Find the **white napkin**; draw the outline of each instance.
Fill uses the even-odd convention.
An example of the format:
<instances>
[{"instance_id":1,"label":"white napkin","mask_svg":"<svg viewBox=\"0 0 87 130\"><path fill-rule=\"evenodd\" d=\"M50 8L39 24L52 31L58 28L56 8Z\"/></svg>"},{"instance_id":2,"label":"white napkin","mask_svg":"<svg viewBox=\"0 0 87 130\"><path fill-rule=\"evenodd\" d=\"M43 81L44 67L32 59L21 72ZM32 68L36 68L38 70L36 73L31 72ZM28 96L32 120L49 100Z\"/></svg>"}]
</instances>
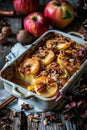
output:
<instances>
[{"instance_id":1,"label":"white napkin","mask_svg":"<svg viewBox=\"0 0 87 130\"><path fill-rule=\"evenodd\" d=\"M31 45L24 46L20 43L16 43L12 48L10 53L6 56L6 59L10 62L14 60L16 59L14 58L16 58L20 55L25 51L27 51L25 50L31 46Z\"/></svg>"}]
</instances>

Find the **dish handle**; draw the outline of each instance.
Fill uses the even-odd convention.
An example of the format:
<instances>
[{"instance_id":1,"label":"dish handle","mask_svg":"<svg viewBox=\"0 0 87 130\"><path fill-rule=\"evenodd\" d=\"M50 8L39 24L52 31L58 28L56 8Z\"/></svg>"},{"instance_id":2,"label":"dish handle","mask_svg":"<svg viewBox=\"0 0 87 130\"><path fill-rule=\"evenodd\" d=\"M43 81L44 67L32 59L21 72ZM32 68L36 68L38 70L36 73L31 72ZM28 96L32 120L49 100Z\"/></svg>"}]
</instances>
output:
<instances>
[{"instance_id":1,"label":"dish handle","mask_svg":"<svg viewBox=\"0 0 87 130\"><path fill-rule=\"evenodd\" d=\"M36 97L36 95L34 93L27 90L26 89L16 85L17 84L10 83L7 81L5 81L3 82L5 90L7 91L13 95L19 98L26 99L33 98L31 97Z\"/></svg>"},{"instance_id":2,"label":"dish handle","mask_svg":"<svg viewBox=\"0 0 87 130\"><path fill-rule=\"evenodd\" d=\"M84 39L83 35L77 32L71 31L72 32L68 32L68 34L74 36L78 37L82 39Z\"/></svg>"},{"instance_id":3,"label":"dish handle","mask_svg":"<svg viewBox=\"0 0 87 130\"><path fill-rule=\"evenodd\" d=\"M14 86L12 90L12 91L16 97L22 98L23 99L27 99L28 97L28 99L34 96L33 92L32 94L28 92L26 94L22 92L19 90L18 91L18 87Z\"/></svg>"}]
</instances>

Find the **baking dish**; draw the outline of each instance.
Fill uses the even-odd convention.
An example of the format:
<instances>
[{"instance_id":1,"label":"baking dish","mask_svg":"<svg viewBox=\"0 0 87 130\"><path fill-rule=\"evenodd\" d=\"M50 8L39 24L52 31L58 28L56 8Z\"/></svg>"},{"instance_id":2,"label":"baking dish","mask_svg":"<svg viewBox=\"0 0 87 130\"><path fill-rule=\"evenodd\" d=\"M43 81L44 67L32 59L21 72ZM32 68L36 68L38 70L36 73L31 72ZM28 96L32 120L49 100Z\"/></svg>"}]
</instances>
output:
<instances>
[{"instance_id":1,"label":"baking dish","mask_svg":"<svg viewBox=\"0 0 87 130\"><path fill-rule=\"evenodd\" d=\"M85 44L84 43L86 42L83 39L72 36L69 34L56 30L50 30L45 33L39 38L34 42L32 44L25 52L15 59L15 61L14 61L7 66L2 69L0 73L1 77L0 77L3 82L5 89L13 95L19 98L21 98L29 101L29 103L36 107L40 108L41 110L46 111L51 110L56 108L60 108L67 99L66 96L61 97L58 101L55 101L55 98L56 94L54 97L50 98L45 98L31 91L30 91L23 87L23 86L11 81L11 79L14 74L12 70L13 70L15 65L21 63L19 62L23 60L22 59L28 55L29 55L33 52L34 52L35 49L38 48L40 42L45 40L48 35L52 34L56 35L54 34L60 34L66 37L70 38L75 41L79 43ZM58 91L64 94L62 95L65 95L70 92L71 92L73 87L76 87L76 85L79 80L81 76L87 68L87 61L86 59L82 65L81 65L80 69L75 72L70 78L66 84ZM4 78L6 77L2 75L7 73L6 78ZM9 73L6 72L8 71Z\"/></svg>"}]
</instances>

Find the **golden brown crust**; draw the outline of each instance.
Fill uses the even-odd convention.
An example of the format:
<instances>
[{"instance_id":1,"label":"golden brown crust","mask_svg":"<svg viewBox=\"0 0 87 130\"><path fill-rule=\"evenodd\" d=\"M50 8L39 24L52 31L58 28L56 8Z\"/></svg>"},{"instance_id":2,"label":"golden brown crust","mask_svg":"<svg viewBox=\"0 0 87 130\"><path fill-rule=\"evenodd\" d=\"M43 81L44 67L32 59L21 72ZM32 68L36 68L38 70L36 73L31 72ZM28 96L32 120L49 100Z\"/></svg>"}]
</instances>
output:
<instances>
[{"instance_id":1,"label":"golden brown crust","mask_svg":"<svg viewBox=\"0 0 87 130\"><path fill-rule=\"evenodd\" d=\"M57 94L58 87L57 83L50 77L46 76L42 76L40 77L35 80L34 87L36 93L41 96L48 98L55 96L56 92Z\"/></svg>"},{"instance_id":2,"label":"golden brown crust","mask_svg":"<svg viewBox=\"0 0 87 130\"><path fill-rule=\"evenodd\" d=\"M20 73L28 75L29 74L33 75L37 74L40 68L40 64L38 60L36 58L32 57L33 58L29 58L25 59L23 63L21 63L21 64L18 70L19 70Z\"/></svg>"},{"instance_id":3,"label":"golden brown crust","mask_svg":"<svg viewBox=\"0 0 87 130\"><path fill-rule=\"evenodd\" d=\"M57 91L62 88L65 84L75 72L79 69L82 64L87 58L87 45L85 45L79 44L69 38L65 37L64 36L60 34L56 34L54 35L50 34L50 35L42 40L39 47L30 55L30 54L26 56L20 64L19 62L18 68L16 68L19 73L19 77L21 77L24 82L29 81L29 85L28 85L27 89L33 91L41 96L46 97L51 97L55 96L56 92ZM50 79L54 82L53 86L50 86L52 87L52 91L50 88L48 90L46 86L49 86L48 83L45 86L44 83L47 77L47 79ZM53 94L53 87L54 85L55 87L55 93ZM31 68L34 67L34 71L31 71ZM33 60L34 58L34 62L30 62ZM39 84L36 82L39 81ZM38 87L41 87L39 90ZM37 63L39 64L34 64Z\"/></svg>"}]
</instances>

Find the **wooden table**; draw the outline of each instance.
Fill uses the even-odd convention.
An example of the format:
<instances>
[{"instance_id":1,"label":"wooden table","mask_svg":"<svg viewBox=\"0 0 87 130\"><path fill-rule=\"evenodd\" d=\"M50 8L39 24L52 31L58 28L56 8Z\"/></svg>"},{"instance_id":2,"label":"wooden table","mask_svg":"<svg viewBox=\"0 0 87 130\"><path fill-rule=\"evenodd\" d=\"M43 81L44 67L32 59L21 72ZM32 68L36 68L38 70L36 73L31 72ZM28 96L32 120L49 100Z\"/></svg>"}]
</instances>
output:
<instances>
[{"instance_id":1,"label":"wooden table","mask_svg":"<svg viewBox=\"0 0 87 130\"><path fill-rule=\"evenodd\" d=\"M59 118L58 121L59 122L51 122L50 124L46 125L44 125L44 121L45 122L43 118L40 113L38 114L39 116L40 121L37 121L36 117L35 119L36 121L35 122L31 122L28 115L27 118L25 115L24 119L25 118L24 124L22 124L23 122L21 116L24 116L20 114L22 113L20 112L17 114L20 116L14 117L14 116L12 111L10 111L10 116L12 120L15 123L12 123L12 128L8 128L8 129L7 128L6 126L6 130L56 130L60 129L58 130L69 130L67 129L71 130L70 129L72 130L80 130L78 129L83 127L78 125L78 121L74 123L76 124L73 125L74 124L70 121L65 121L65 125L62 123L60 122L62 122L60 116L60 115L63 116L63 115L56 112L57 117ZM5 63L6 62L5 57L10 51L12 47L16 44L17 40L16 42L16 36L15 32L13 36L12 34L8 39L8 41L6 45L0 45L0 69L2 68ZM78 23L78 19L74 19L74 21L67 27L61 30L62 31L67 32L65 33L72 31L74 31L78 32L79 31L81 27L82 21L79 21ZM66 124L68 124L70 127L70 128L68 128ZM73 128L75 127L75 129L72 129L71 128L71 126L71 124ZM0 130L4 130L4 128L1 128ZM12 22L12 20L10 24L14 24ZM21 19L16 18L19 20ZM7 112L8 114L9 112L9 111ZM81 121L80 118L79 121ZM15 23L18 24L20 23ZM33 115L36 113L32 114Z\"/></svg>"},{"instance_id":2,"label":"wooden table","mask_svg":"<svg viewBox=\"0 0 87 130\"><path fill-rule=\"evenodd\" d=\"M24 116L21 113L21 112L17 115L19 115L18 117L14 117L12 113L12 111L10 111L11 117L14 123L12 124L12 128L8 128L8 130L59 130L57 129L62 130L68 130L68 127L67 129L66 125L59 124L57 123L60 123L60 119L59 118L59 122L56 123L56 126L55 123L55 122L50 124L46 126L43 123L43 118L41 117L38 118L42 118L42 121L41 122L35 121L37 122L32 122L32 124L28 117L27 115L27 117L25 116L26 123L24 124L23 125L28 125L24 127L22 126L23 121L21 124L20 120L21 122L21 116ZM7 23L11 26L12 30L12 35L8 37L8 42L4 45L0 45L0 70L6 62L6 58L5 58L8 53L9 53L11 49L16 43L17 42L16 37L17 32L22 28L22 24L21 17L13 16L15 17L3 17L2 15L1 19L5 19ZM70 25L63 29L60 30L63 31L67 33L71 31L80 32L78 31L82 28L81 27L83 20L75 18L73 22ZM69 125L72 125L72 122L69 121L69 123L68 121ZM0 130L4 130L6 128L1 128ZM13 23L14 19L16 22ZM79 130L79 127L76 129ZM11 7L13 6L8 5ZM56 28L57 30L59 29L57 28ZM58 114L57 112L56 114ZM1 119L1 115L0 117ZM73 130L75 130L74 128ZM16 28L17 27L19 28ZM8 112L9 114L9 111Z\"/></svg>"}]
</instances>

